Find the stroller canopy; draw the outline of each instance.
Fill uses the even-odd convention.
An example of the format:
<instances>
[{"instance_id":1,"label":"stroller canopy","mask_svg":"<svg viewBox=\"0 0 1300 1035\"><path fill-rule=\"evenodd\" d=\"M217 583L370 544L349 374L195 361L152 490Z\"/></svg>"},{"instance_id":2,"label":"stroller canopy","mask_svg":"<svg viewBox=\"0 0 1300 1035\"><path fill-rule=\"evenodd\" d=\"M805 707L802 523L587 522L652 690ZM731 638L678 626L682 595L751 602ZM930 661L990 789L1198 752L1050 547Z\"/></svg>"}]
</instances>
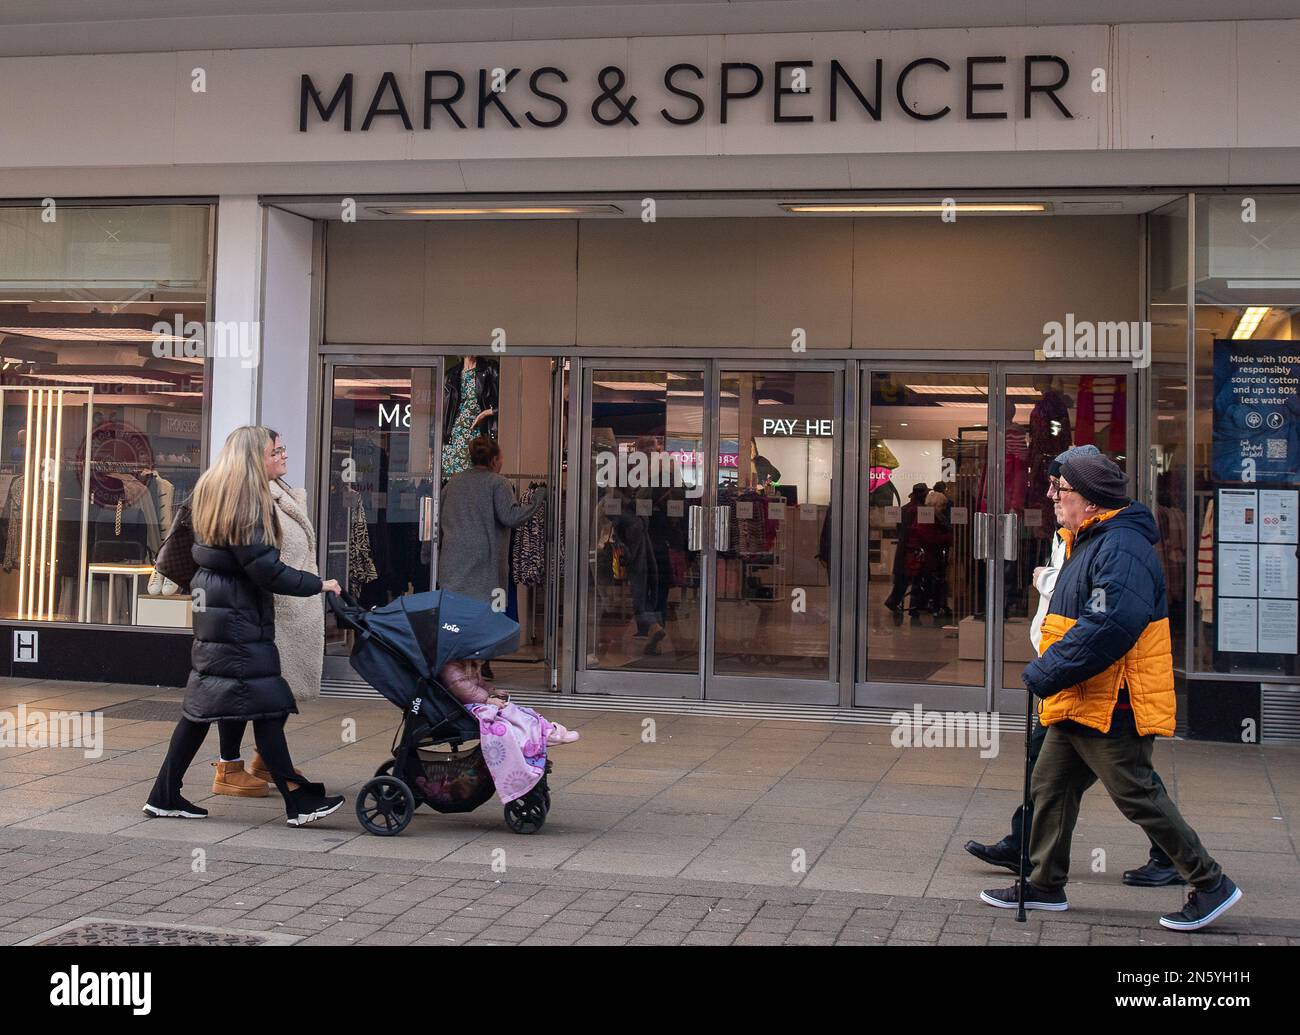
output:
<instances>
[{"instance_id":1,"label":"stroller canopy","mask_svg":"<svg viewBox=\"0 0 1300 1035\"><path fill-rule=\"evenodd\" d=\"M437 590L399 597L388 604L365 613L364 624L371 633L402 654L421 676L432 680L448 661L468 659L484 660L518 649L519 624L504 614L493 610L489 604L452 592Z\"/></svg>"}]
</instances>

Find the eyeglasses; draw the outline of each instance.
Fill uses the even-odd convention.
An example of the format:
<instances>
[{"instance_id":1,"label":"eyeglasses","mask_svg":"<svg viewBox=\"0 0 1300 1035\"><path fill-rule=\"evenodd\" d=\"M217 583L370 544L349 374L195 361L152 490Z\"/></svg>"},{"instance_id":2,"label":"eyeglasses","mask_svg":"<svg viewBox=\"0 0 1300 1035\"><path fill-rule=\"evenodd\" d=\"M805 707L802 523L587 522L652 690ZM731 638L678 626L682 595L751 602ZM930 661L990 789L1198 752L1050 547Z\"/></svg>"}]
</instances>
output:
<instances>
[{"instance_id":1,"label":"eyeglasses","mask_svg":"<svg viewBox=\"0 0 1300 1035\"><path fill-rule=\"evenodd\" d=\"M1079 494L1077 490L1075 490L1071 487L1058 483L1056 490L1059 497L1069 493Z\"/></svg>"},{"instance_id":2,"label":"eyeglasses","mask_svg":"<svg viewBox=\"0 0 1300 1035\"><path fill-rule=\"evenodd\" d=\"M287 456L287 449L283 446L272 448L271 455L273 457L277 457L282 458Z\"/></svg>"}]
</instances>

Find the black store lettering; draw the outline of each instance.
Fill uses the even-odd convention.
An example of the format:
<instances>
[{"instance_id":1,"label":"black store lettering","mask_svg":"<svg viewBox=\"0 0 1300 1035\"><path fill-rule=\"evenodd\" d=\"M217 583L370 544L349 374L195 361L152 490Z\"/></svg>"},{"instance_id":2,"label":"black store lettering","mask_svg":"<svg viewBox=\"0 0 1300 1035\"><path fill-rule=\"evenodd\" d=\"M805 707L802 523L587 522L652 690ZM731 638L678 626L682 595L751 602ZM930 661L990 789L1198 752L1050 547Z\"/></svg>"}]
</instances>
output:
<instances>
[{"instance_id":1,"label":"black store lettering","mask_svg":"<svg viewBox=\"0 0 1300 1035\"><path fill-rule=\"evenodd\" d=\"M773 99L773 123L798 122L813 122L815 117L811 114L786 115L782 111L782 97L789 95L808 95L812 88L808 86L803 90L796 90L792 87L784 86L782 81L784 72L789 69L814 67L815 62L808 60L799 61L779 61L774 64L773 80L775 85Z\"/></svg>"},{"instance_id":2,"label":"black store lettering","mask_svg":"<svg viewBox=\"0 0 1300 1035\"><path fill-rule=\"evenodd\" d=\"M881 121L881 102L883 83L883 59L876 59L874 71L874 102L866 97L838 60L831 60L829 121L834 122L838 120L838 93L840 80L844 82L873 121Z\"/></svg>"},{"instance_id":3,"label":"black store lettering","mask_svg":"<svg viewBox=\"0 0 1300 1035\"><path fill-rule=\"evenodd\" d=\"M660 110L662 117L668 122L675 125L690 125L700 120L704 114L705 106L703 98L699 95L676 85L674 79L681 72L690 72L699 80L703 80L705 76L704 72L694 64L686 63L679 63L673 65L665 71L663 79L665 87L672 94L693 100L695 107L694 114L687 116L678 116L671 113L665 108Z\"/></svg>"},{"instance_id":4,"label":"black store lettering","mask_svg":"<svg viewBox=\"0 0 1300 1035\"><path fill-rule=\"evenodd\" d=\"M513 128L520 128L520 124L507 107L503 104L499 93L491 88L489 80L492 73L490 69L479 69L479 96L477 110L477 128L484 128L488 105L494 105L506 118ZM505 75L504 86L508 87L510 82L519 72L520 68L513 68Z\"/></svg>"},{"instance_id":5,"label":"black store lettering","mask_svg":"<svg viewBox=\"0 0 1300 1035\"><path fill-rule=\"evenodd\" d=\"M764 80L762 71L755 64L744 62L724 62L721 67L720 123L725 125L728 121L728 108L730 100L739 100L753 97L761 91ZM730 84L731 73L737 70L744 70L753 75L753 85L748 91L732 91Z\"/></svg>"},{"instance_id":6,"label":"black store lettering","mask_svg":"<svg viewBox=\"0 0 1300 1035\"><path fill-rule=\"evenodd\" d=\"M529 80L529 90L539 98L553 103L556 107L556 114L552 119L544 120L535 117L531 110L525 111L525 116L531 124L540 128L552 128L563 123L568 115L568 104L559 96L540 89L539 82L542 77L549 75L557 77L562 84L568 81L567 75L561 69L551 66L545 66L534 71Z\"/></svg>"},{"instance_id":7,"label":"black store lettering","mask_svg":"<svg viewBox=\"0 0 1300 1035\"><path fill-rule=\"evenodd\" d=\"M343 103L344 132L350 132L352 127L352 102L354 77L353 73L347 73L343 77L338 88L327 106L323 104L322 99L310 75L305 73L301 77L300 114L300 132L307 132L308 104L309 100L314 104L317 112L323 122L328 122L339 105Z\"/></svg>"},{"instance_id":8,"label":"black store lettering","mask_svg":"<svg viewBox=\"0 0 1300 1035\"><path fill-rule=\"evenodd\" d=\"M457 72L449 70L427 70L425 74L424 101L424 129L429 130L432 124L432 109L436 106L442 107L454 122L458 128L465 129L466 125L452 105L463 97L465 92L465 80ZM435 96L433 90L434 79L449 79L455 83L455 91L449 96Z\"/></svg>"},{"instance_id":9,"label":"black store lettering","mask_svg":"<svg viewBox=\"0 0 1300 1035\"><path fill-rule=\"evenodd\" d=\"M1057 96L1056 91L1064 87L1069 78L1069 64L1059 56L1049 55L1025 56L1024 63L1024 118L1031 118L1031 102L1032 94L1038 92L1045 93L1065 118L1073 119L1073 115ZM1052 84L1034 84L1034 65L1040 63L1048 63L1055 64L1059 71L1059 78Z\"/></svg>"},{"instance_id":10,"label":"black store lettering","mask_svg":"<svg viewBox=\"0 0 1300 1035\"><path fill-rule=\"evenodd\" d=\"M966 61L967 68L966 83L966 118L972 120L990 119L995 120L1005 120L1009 115L1004 111L995 111L975 112L974 107L974 96L977 91L1001 91L1005 88L1003 82L975 82L975 67L979 64L1005 64L1008 59L1004 56L987 56L985 57L968 57Z\"/></svg>"},{"instance_id":11,"label":"black store lettering","mask_svg":"<svg viewBox=\"0 0 1300 1035\"><path fill-rule=\"evenodd\" d=\"M385 72L375 93L361 127L363 132L368 130L375 117L382 116L399 116L406 130L413 129L395 74L391 72ZM391 89L394 100L394 107L380 108L386 92Z\"/></svg>"},{"instance_id":12,"label":"black store lettering","mask_svg":"<svg viewBox=\"0 0 1300 1035\"><path fill-rule=\"evenodd\" d=\"M939 68L946 72L950 71L950 66L938 58L919 58L908 64L899 75L896 86L896 96L901 109L910 117L923 121L933 121L941 118L948 114L952 109L947 105L937 111L925 113L914 110L907 101L904 92L905 83L909 75L917 68L923 65L931 65Z\"/></svg>"}]
</instances>

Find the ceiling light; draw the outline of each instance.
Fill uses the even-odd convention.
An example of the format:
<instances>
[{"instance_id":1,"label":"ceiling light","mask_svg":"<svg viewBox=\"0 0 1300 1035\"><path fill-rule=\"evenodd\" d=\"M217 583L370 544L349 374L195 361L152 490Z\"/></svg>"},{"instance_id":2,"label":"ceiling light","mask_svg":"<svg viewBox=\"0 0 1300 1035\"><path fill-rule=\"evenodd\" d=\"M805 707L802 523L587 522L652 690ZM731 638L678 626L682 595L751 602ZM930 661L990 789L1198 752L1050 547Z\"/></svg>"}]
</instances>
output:
<instances>
[{"instance_id":1,"label":"ceiling light","mask_svg":"<svg viewBox=\"0 0 1300 1035\"><path fill-rule=\"evenodd\" d=\"M84 327L22 326L18 327L0 327L0 334L59 341L142 343L155 341L174 342L187 340L168 333L156 333L151 330L125 327L104 327L98 328Z\"/></svg>"},{"instance_id":2,"label":"ceiling light","mask_svg":"<svg viewBox=\"0 0 1300 1035\"><path fill-rule=\"evenodd\" d=\"M1237 340L1248 339L1252 337L1261 322L1271 308L1267 306L1252 306L1245 309L1231 335L1232 339Z\"/></svg>"},{"instance_id":3,"label":"ceiling light","mask_svg":"<svg viewBox=\"0 0 1300 1035\"><path fill-rule=\"evenodd\" d=\"M504 216L548 216L610 214L622 214L622 209L612 204L545 205L492 206L453 206L388 208L368 206L366 210L382 215L433 217L451 217L497 215Z\"/></svg>"},{"instance_id":4,"label":"ceiling light","mask_svg":"<svg viewBox=\"0 0 1300 1035\"><path fill-rule=\"evenodd\" d=\"M986 387L969 385L907 384L906 389L911 392L921 395L975 395L984 396L988 394ZM1025 386L1007 386L1004 393L1009 396L1030 396L1037 397L1041 394L1036 388Z\"/></svg>"},{"instance_id":5,"label":"ceiling light","mask_svg":"<svg viewBox=\"0 0 1300 1035\"><path fill-rule=\"evenodd\" d=\"M895 203L782 203L779 207L790 213L856 214L925 214L950 212L967 213L1003 214L1047 212L1046 203L996 202L958 202L948 205L941 203L899 202Z\"/></svg>"},{"instance_id":6,"label":"ceiling light","mask_svg":"<svg viewBox=\"0 0 1300 1035\"><path fill-rule=\"evenodd\" d=\"M71 385L156 385L160 387L175 387L175 381L161 381L155 377L144 377L134 373L26 373L22 375L32 381L48 381Z\"/></svg>"}]
</instances>

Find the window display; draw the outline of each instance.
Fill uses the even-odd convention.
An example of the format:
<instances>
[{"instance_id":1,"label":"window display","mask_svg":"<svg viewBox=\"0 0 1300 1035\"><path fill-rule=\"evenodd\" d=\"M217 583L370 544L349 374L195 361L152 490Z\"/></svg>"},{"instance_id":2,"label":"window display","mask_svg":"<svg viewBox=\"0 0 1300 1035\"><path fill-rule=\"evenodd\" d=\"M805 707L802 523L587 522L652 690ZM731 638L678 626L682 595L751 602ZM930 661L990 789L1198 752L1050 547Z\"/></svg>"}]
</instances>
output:
<instances>
[{"instance_id":1,"label":"window display","mask_svg":"<svg viewBox=\"0 0 1300 1035\"><path fill-rule=\"evenodd\" d=\"M202 348L187 347L176 328L207 326L211 208L207 206L126 206L0 209L0 544L0 616L24 620L183 627L190 625L190 599L153 572L152 564L177 506L187 498L200 472L203 450L206 363Z\"/></svg>"},{"instance_id":2,"label":"window display","mask_svg":"<svg viewBox=\"0 0 1300 1035\"><path fill-rule=\"evenodd\" d=\"M1198 671L1272 676L1298 676L1295 501L1300 480L1300 268L1300 196L1262 193L1249 207L1236 195L1199 197L1196 208L1195 366L1196 384L1195 518L1200 539L1193 612L1194 662Z\"/></svg>"}]
</instances>

